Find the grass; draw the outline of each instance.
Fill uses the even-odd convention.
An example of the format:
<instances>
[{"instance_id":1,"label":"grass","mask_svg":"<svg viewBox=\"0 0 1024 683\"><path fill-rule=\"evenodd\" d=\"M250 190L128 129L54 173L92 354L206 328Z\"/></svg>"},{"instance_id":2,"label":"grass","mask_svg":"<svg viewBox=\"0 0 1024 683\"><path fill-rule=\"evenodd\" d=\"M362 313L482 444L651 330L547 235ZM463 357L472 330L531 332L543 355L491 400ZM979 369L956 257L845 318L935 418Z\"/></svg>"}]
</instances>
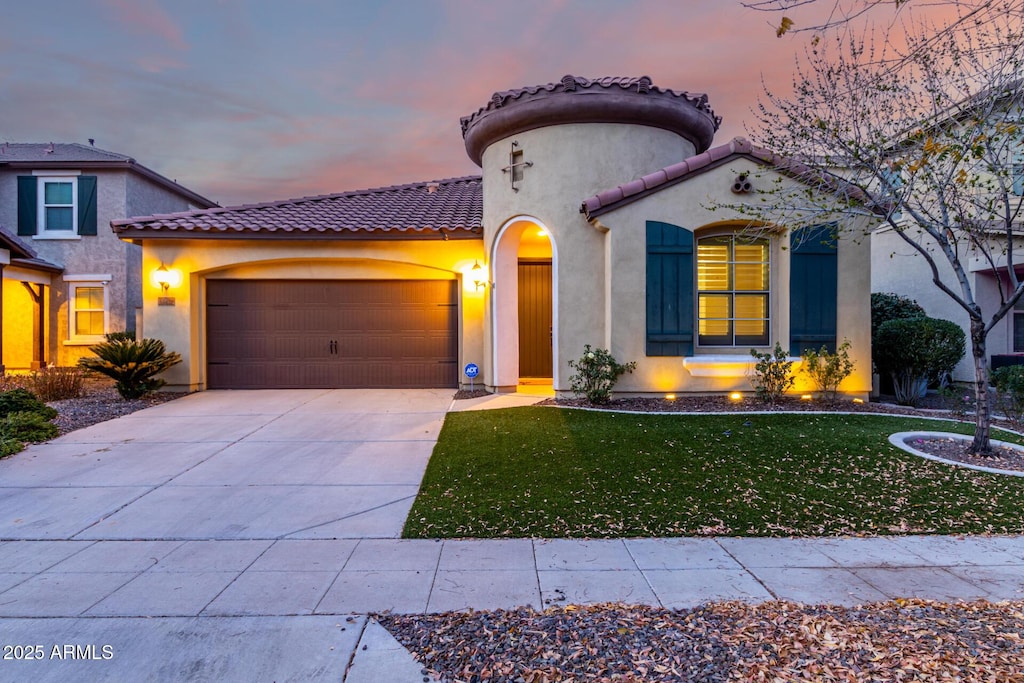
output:
<instances>
[{"instance_id":1,"label":"grass","mask_svg":"<svg viewBox=\"0 0 1024 683\"><path fill-rule=\"evenodd\" d=\"M781 536L879 535L922 533L1024 533L1024 478L994 475L921 459L891 446L886 439L893 432L925 429L970 433L972 425L889 416L802 414L647 415L533 407L449 414L404 529L404 537L586 537L599 538L714 535ZM1021 442L1016 436L1001 434L996 438Z\"/></svg>"}]
</instances>

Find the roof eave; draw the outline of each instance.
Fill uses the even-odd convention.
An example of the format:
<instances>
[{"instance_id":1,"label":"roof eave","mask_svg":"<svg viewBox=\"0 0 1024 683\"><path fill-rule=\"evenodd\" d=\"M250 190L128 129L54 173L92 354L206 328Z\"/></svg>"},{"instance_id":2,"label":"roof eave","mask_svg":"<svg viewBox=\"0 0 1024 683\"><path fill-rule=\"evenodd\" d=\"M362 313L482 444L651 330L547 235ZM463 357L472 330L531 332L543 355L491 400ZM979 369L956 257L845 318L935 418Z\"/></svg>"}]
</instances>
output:
<instances>
[{"instance_id":1,"label":"roof eave","mask_svg":"<svg viewBox=\"0 0 1024 683\"><path fill-rule=\"evenodd\" d=\"M102 170L121 169L131 171L172 191L194 204L199 205L205 209L219 207L217 203L138 163L130 160L111 160L107 161L95 160L88 161L56 160L22 161L6 161L0 160L0 165L13 169L51 169Z\"/></svg>"}]
</instances>

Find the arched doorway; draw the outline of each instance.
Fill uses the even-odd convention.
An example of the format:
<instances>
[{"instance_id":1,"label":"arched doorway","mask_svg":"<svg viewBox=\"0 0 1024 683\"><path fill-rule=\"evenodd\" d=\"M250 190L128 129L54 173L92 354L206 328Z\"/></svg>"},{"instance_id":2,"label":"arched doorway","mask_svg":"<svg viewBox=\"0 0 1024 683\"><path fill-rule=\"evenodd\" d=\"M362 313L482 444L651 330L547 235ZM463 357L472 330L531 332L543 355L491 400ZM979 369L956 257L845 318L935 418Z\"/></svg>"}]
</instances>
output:
<instances>
[{"instance_id":1,"label":"arched doorway","mask_svg":"<svg viewBox=\"0 0 1024 683\"><path fill-rule=\"evenodd\" d=\"M492 258L495 285L492 300L492 326L494 382L499 389L510 390L521 385L552 385L555 377L555 354L557 330L556 289L554 285L555 253L549 230L536 219L522 217L506 222L494 243Z\"/></svg>"}]
</instances>

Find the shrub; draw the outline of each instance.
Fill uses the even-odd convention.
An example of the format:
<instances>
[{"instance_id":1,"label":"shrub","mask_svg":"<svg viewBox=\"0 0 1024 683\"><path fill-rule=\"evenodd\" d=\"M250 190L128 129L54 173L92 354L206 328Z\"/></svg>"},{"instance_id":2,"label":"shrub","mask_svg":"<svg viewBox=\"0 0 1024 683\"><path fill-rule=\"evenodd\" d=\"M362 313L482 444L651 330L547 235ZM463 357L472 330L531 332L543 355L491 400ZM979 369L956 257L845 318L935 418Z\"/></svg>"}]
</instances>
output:
<instances>
[{"instance_id":1,"label":"shrub","mask_svg":"<svg viewBox=\"0 0 1024 683\"><path fill-rule=\"evenodd\" d=\"M996 403L998 407L1007 417L1016 422L1024 415L1024 365L1000 367L992 372L992 382L996 390Z\"/></svg>"},{"instance_id":2,"label":"shrub","mask_svg":"<svg viewBox=\"0 0 1024 683\"><path fill-rule=\"evenodd\" d=\"M0 393L0 417L5 417L11 414L28 412L37 413L46 421L57 417L57 411L41 401L29 390L22 388L18 388Z\"/></svg>"},{"instance_id":3,"label":"shrub","mask_svg":"<svg viewBox=\"0 0 1024 683\"><path fill-rule=\"evenodd\" d=\"M154 391L166 383L155 376L182 361L179 353L167 351L162 341L155 339L144 339L140 341L130 340L117 340L104 342L89 349L97 356L79 359L79 366L109 376L115 380L115 387L119 394L126 400L138 398Z\"/></svg>"},{"instance_id":4,"label":"shrub","mask_svg":"<svg viewBox=\"0 0 1024 683\"><path fill-rule=\"evenodd\" d=\"M43 401L55 401L76 398L81 395L84 376L83 370L77 367L48 367L34 372L28 376L27 384L31 391Z\"/></svg>"},{"instance_id":5,"label":"shrub","mask_svg":"<svg viewBox=\"0 0 1024 683\"><path fill-rule=\"evenodd\" d=\"M135 341L135 330L128 330L124 331L106 333L104 336L106 341L114 342L115 341Z\"/></svg>"},{"instance_id":6,"label":"shrub","mask_svg":"<svg viewBox=\"0 0 1024 683\"><path fill-rule=\"evenodd\" d=\"M837 348L836 352L830 352L825 345L818 351L811 349L804 351L802 368L810 377L826 401L832 404L836 399L839 386L852 372L856 364L849 357L850 342L844 339L843 343Z\"/></svg>"},{"instance_id":7,"label":"shrub","mask_svg":"<svg viewBox=\"0 0 1024 683\"><path fill-rule=\"evenodd\" d=\"M584 394L591 404L603 404L609 401L612 389L620 376L625 373L631 373L636 366L636 362L630 362L623 365L619 364L607 349L593 349L587 344L581 357L578 361L569 360L568 365L577 372L570 377L571 389L575 395Z\"/></svg>"},{"instance_id":8,"label":"shrub","mask_svg":"<svg viewBox=\"0 0 1024 683\"><path fill-rule=\"evenodd\" d=\"M873 343L881 325L889 320L926 317L926 312L916 301L907 297L893 293L871 293L871 330Z\"/></svg>"},{"instance_id":9,"label":"shrub","mask_svg":"<svg viewBox=\"0 0 1024 683\"><path fill-rule=\"evenodd\" d=\"M13 440L23 442L40 442L56 437L59 429L43 415L37 412L13 412L0 419L0 441Z\"/></svg>"},{"instance_id":10,"label":"shrub","mask_svg":"<svg viewBox=\"0 0 1024 683\"><path fill-rule=\"evenodd\" d=\"M793 361L788 360L788 355L777 341L773 352L760 353L755 349L751 349L751 355L758 360L754 367L750 380L759 399L770 404L775 404L793 384L795 379L791 372Z\"/></svg>"},{"instance_id":11,"label":"shrub","mask_svg":"<svg viewBox=\"0 0 1024 683\"><path fill-rule=\"evenodd\" d=\"M930 380L936 382L951 372L964 355L966 338L962 329L954 323L946 320L925 317L889 320L879 327L874 354L879 372L887 373L892 379L897 402L903 405L916 405L924 388Z\"/></svg>"}]
</instances>

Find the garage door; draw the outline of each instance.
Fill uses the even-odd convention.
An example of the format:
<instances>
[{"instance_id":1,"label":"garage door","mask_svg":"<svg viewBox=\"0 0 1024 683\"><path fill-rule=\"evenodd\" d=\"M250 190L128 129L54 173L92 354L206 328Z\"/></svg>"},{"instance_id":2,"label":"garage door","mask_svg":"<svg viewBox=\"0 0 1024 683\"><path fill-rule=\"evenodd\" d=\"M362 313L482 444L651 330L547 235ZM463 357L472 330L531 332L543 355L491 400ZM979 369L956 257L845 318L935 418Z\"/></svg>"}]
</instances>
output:
<instances>
[{"instance_id":1,"label":"garage door","mask_svg":"<svg viewBox=\"0 0 1024 683\"><path fill-rule=\"evenodd\" d=\"M209 388L417 388L456 387L457 378L457 281L305 280L208 280L207 285L207 355Z\"/></svg>"}]
</instances>

